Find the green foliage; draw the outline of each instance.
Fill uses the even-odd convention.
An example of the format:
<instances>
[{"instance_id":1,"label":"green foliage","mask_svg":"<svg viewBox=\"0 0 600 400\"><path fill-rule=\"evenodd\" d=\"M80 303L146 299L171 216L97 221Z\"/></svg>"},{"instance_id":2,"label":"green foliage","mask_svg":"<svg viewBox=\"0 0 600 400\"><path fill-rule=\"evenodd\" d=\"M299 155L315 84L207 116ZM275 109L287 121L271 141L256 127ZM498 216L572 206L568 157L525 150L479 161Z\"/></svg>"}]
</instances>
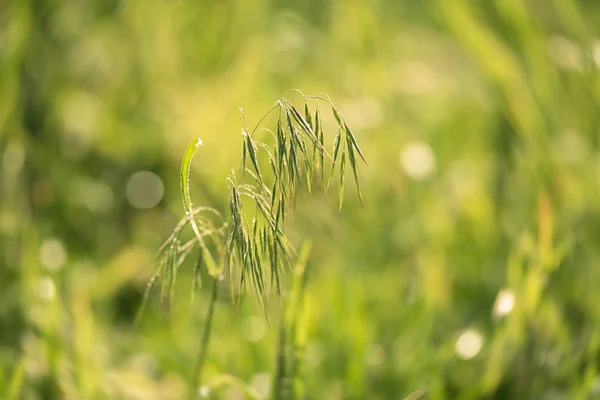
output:
<instances>
[{"instance_id":1,"label":"green foliage","mask_svg":"<svg viewBox=\"0 0 600 400\"><path fill-rule=\"evenodd\" d=\"M600 2L567 0L431 0L219 1L6 1L0 10L0 398L179 399L186 396L190 382L200 380L199 394L208 399L263 398L278 384L315 399L598 398L599 348L599 199ZM179 179L183 149L198 135L204 140L187 172L191 213L184 219ZM352 132L347 132L327 103L303 98L272 104L290 86L331 95ZM294 307L294 271L304 242L313 243L306 265L310 277L299 308ZM213 277L200 251L190 216L214 261L212 274L225 276L213 300ZM242 136L235 110L242 105L249 122L275 106L256 131L242 117ZM214 305L208 351L201 351L210 304ZM282 229L288 241L268 248ZM358 184L361 196L338 194ZM201 375L193 376L201 353L204 360ZM282 374L278 375L278 354L284 354ZM370 164L361 169L361 152ZM273 180L278 170L286 184Z\"/></svg>"},{"instance_id":2,"label":"green foliage","mask_svg":"<svg viewBox=\"0 0 600 400\"><path fill-rule=\"evenodd\" d=\"M144 302L148 299L149 290L158 278L163 277L163 292L169 288L172 300L178 269L192 251L194 242L200 250L199 260L206 266L208 274L216 279L228 268L227 274L230 279L239 278L239 289L248 285L260 300L266 312L269 290L274 288L281 294L280 273L293 263L294 250L284 232L284 224L291 205L295 205L297 192L304 186L310 191L315 184L326 190L325 175L314 173L327 161L331 163L331 172L327 178L329 183L339 160L339 205L341 210L344 192L345 154L349 154L358 192L360 197L359 175L354 154L356 151L364 162L364 157L354 136L340 113L330 101L322 97L301 95L287 99L282 99L261 119L252 132L248 132L245 116L242 134L242 162L239 170L234 170L227 180L229 192L229 216L226 223L217 210L205 207L194 209L191 202L190 173L192 159L202 144L200 139L193 140L187 147L182 160L180 176L181 195L186 215L159 250L159 268L148 284ZM325 148L323 126L318 107L314 110L314 122L308 104L309 100L323 103L332 110L338 125L333 160ZM276 133L260 126L270 114L277 114ZM183 244L179 239L187 223L191 226L195 238ZM261 171L259 153L263 153L271 168L269 176ZM260 141L256 138L258 132L265 132L271 134L272 143ZM292 102L303 99L305 116L301 115ZM203 216L208 213L220 219L220 226L215 226L212 221ZM215 255L205 242L207 238L213 239ZM252 169L247 169L246 158L250 159ZM342 140L341 160L337 156ZM250 199L250 204L245 206L243 198Z\"/></svg>"}]
</instances>

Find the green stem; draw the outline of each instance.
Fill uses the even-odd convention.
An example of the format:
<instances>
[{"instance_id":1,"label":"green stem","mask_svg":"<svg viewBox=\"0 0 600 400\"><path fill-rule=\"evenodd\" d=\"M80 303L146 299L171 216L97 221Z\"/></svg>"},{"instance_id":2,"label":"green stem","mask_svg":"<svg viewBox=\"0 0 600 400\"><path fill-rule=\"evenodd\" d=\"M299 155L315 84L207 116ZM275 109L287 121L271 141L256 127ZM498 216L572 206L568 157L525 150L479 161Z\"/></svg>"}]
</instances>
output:
<instances>
[{"instance_id":1,"label":"green stem","mask_svg":"<svg viewBox=\"0 0 600 400\"><path fill-rule=\"evenodd\" d=\"M285 313L282 313L279 335L278 349L276 359L275 375L273 379L272 392L271 396L272 400L280 400L283 398L284 384L284 380L286 376L286 357L287 335L285 327Z\"/></svg>"},{"instance_id":2,"label":"green stem","mask_svg":"<svg viewBox=\"0 0 600 400\"><path fill-rule=\"evenodd\" d=\"M213 285L211 298L205 321L202 335L200 351L199 353L192 380L191 394L190 399L196 399L198 394L198 390L201 383L201 376L207 353L210 337L213 317L218 295L218 278L215 278Z\"/></svg>"}]
</instances>

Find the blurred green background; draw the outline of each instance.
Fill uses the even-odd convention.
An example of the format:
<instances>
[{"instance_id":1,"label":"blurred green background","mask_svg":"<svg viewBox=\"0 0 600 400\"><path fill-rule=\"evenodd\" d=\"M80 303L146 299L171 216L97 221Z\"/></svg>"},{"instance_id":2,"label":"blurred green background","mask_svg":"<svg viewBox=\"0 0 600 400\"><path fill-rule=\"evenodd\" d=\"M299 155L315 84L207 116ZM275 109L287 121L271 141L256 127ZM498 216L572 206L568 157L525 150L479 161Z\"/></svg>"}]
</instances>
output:
<instances>
[{"instance_id":1,"label":"blurred green background","mask_svg":"<svg viewBox=\"0 0 600 400\"><path fill-rule=\"evenodd\" d=\"M155 252L183 213L179 191L179 163L187 142L199 136L205 143L193 164L194 202L227 210L226 175L239 164L241 149L239 107L253 125L288 89L297 88L308 94L328 93L357 135L370 166L363 170L364 208L348 189L344 211L338 212L335 198L303 197L288 228L295 244L312 237L307 298L303 379L309 399L600 399L600 76L600 2L593 0L372 0L284 1L250 0L197 1L189 0L3 0L0 11L0 399L183 399L198 349L208 288L192 310L189 306L191 261L181 268L180 288L172 312L154 296L139 327L133 324L147 282L156 267ZM205 379L211 383L232 375L265 397L274 368L278 317L266 320L252 296L234 306L226 289L218 305ZM205 398L244 399L244 394L234 384L200 390Z\"/></svg>"}]
</instances>

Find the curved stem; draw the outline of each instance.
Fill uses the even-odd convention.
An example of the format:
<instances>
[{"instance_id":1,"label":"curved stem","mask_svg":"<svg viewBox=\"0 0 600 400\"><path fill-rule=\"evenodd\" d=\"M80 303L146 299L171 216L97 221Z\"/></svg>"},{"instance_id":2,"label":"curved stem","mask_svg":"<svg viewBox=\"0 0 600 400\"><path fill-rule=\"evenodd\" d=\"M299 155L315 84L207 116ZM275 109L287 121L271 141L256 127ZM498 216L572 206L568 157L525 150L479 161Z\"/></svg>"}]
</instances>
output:
<instances>
[{"instance_id":1,"label":"curved stem","mask_svg":"<svg viewBox=\"0 0 600 400\"><path fill-rule=\"evenodd\" d=\"M198 390L201 383L201 375L205 363L211 332L213 316L218 295L218 278L215 278L213 284L211 298L204 325L201 341L200 350L198 354L198 358L193 373L192 382L192 386L190 389L190 398L195 400L198 396Z\"/></svg>"}]
</instances>

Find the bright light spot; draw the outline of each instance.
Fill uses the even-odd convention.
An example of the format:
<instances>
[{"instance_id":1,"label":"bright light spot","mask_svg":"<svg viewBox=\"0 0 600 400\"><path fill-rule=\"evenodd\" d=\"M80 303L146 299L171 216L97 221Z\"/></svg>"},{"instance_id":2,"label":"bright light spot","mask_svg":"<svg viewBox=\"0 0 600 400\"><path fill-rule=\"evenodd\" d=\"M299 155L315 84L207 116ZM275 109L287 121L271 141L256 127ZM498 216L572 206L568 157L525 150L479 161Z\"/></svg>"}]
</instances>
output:
<instances>
[{"instance_id":1,"label":"bright light spot","mask_svg":"<svg viewBox=\"0 0 600 400\"><path fill-rule=\"evenodd\" d=\"M163 197L164 193L164 187L161 179L154 173L147 171L141 171L133 174L127 183L126 190L126 196L131 205L140 209L148 209L157 205Z\"/></svg>"},{"instance_id":2,"label":"bright light spot","mask_svg":"<svg viewBox=\"0 0 600 400\"><path fill-rule=\"evenodd\" d=\"M423 180L430 176L436 170L436 160L431 148L426 142L416 141L406 145L402 151L401 156L401 164L407 176L415 180Z\"/></svg>"},{"instance_id":3,"label":"bright light spot","mask_svg":"<svg viewBox=\"0 0 600 400\"><path fill-rule=\"evenodd\" d=\"M475 330L469 329L464 331L458 339L455 346L455 349L459 357L466 359L470 359L476 356L479 352L483 344L483 338L481 334Z\"/></svg>"},{"instance_id":4,"label":"bright light spot","mask_svg":"<svg viewBox=\"0 0 600 400\"><path fill-rule=\"evenodd\" d=\"M380 345L376 344L371 344L367 347L366 354L366 364L372 367L380 365L385 359L385 354L383 349Z\"/></svg>"},{"instance_id":5,"label":"bright light spot","mask_svg":"<svg viewBox=\"0 0 600 400\"><path fill-rule=\"evenodd\" d=\"M247 340L252 342L256 342L260 341L263 337L266 329L264 321L262 317L256 316L250 316L246 318L242 323L244 334Z\"/></svg>"},{"instance_id":6,"label":"bright light spot","mask_svg":"<svg viewBox=\"0 0 600 400\"><path fill-rule=\"evenodd\" d=\"M548 52L553 61L561 68L571 70L579 70L582 68L583 60L581 49L577 44L564 36L556 35L551 38L548 43Z\"/></svg>"},{"instance_id":7,"label":"bright light spot","mask_svg":"<svg viewBox=\"0 0 600 400\"><path fill-rule=\"evenodd\" d=\"M253 376L250 382L250 386L256 393L260 398L267 399L269 396L271 384L271 374L267 372L263 372L257 374Z\"/></svg>"},{"instance_id":8,"label":"bright light spot","mask_svg":"<svg viewBox=\"0 0 600 400\"><path fill-rule=\"evenodd\" d=\"M36 289L37 295L40 299L46 302L53 300L56 294L56 288L54 283L52 279L48 278L43 278L38 281Z\"/></svg>"},{"instance_id":9,"label":"bright light spot","mask_svg":"<svg viewBox=\"0 0 600 400\"><path fill-rule=\"evenodd\" d=\"M493 312L494 316L501 317L505 316L511 312L514 307L515 303L515 293L510 289L501 289L498 294L494 305Z\"/></svg>"},{"instance_id":10,"label":"bright light spot","mask_svg":"<svg viewBox=\"0 0 600 400\"><path fill-rule=\"evenodd\" d=\"M198 390L198 394L202 397L208 397L210 394L210 388L207 386L201 386Z\"/></svg>"},{"instance_id":11,"label":"bright light spot","mask_svg":"<svg viewBox=\"0 0 600 400\"><path fill-rule=\"evenodd\" d=\"M66 261L67 253L61 241L55 238L51 238L46 240L41 244L39 258L40 262L44 267L50 271L57 271L63 266Z\"/></svg>"}]
</instances>

